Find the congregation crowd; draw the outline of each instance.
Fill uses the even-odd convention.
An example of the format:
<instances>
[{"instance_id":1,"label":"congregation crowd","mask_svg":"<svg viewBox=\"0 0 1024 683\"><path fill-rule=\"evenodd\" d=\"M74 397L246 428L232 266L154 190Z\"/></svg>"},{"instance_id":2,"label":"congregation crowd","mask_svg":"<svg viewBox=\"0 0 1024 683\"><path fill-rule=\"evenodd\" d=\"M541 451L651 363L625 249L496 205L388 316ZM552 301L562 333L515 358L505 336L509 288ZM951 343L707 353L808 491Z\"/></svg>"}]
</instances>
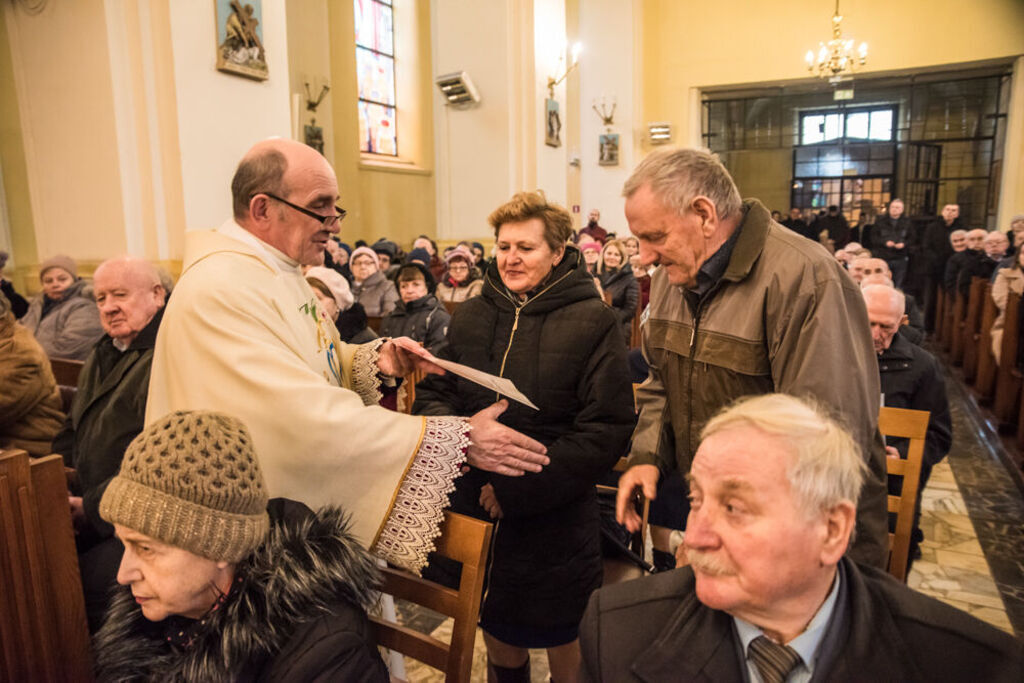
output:
<instances>
[{"instance_id":1,"label":"congregation crowd","mask_svg":"<svg viewBox=\"0 0 1024 683\"><path fill-rule=\"evenodd\" d=\"M701 150L663 149L645 157L624 186L626 229L610 230L596 210L577 232L571 214L538 192L519 192L488 216L494 248L470 240L442 248L427 234L403 246L389 239L348 244L339 233L344 215L333 170L319 152L278 138L256 144L240 162L231 184L232 217L216 230L189 233L180 279L138 256L114 256L85 278L67 255L48 258L39 267L40 293L27 299L0 279L0 447L62 456L72 475L68 492L98 676L101 680L389 680L366 615L377 604L378 560L446 584L458 570L430 555L445 508L495 524L479 624L486 644L490 681L529 681L531 649L545 649L552 680L1022 680L1022 643L966 614L913 591L883 571L889 559L886 458L907 458L907 440L881 440L878 405L930 412L919 489L954 443L942 364L926 349L939 298L965 293L976 276L990 280L998 315L992 335L996 357L1009 293L1024 294L1024 216L1015 217L1005 232L968 229L951 203L937 216L911 221L897 197L869 224L865 214L851 227L838 207L790 209L788 219L740 193L718 157ZM638 493L650 501L655 575L602 587L606 536L639 529ZM533 407L436 365L437 358L511 380ZM602 515L596 489L626 457L613 512ZM75 391L62 393L50 365L55 358L82 362ZM909 561L920 552L919 491ZM673 529L685 532L677 550L668 543Z\"/></svg>"}]
</instances>

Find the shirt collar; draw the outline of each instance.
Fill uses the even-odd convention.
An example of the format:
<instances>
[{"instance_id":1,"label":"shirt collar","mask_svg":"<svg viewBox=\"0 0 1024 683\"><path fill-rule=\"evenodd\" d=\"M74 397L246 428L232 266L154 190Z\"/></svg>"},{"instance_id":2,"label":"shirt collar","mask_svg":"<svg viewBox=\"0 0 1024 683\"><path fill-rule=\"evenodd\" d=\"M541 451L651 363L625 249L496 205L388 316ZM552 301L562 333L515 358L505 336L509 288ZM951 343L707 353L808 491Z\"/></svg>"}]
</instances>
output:
<instances>
[{"instance_id":1,"label":"shirt collar","mask_svg":"<svg viewBox=\"0 0 1024 683\"><path fill-rule=\"evenodd\" d=\"M841 571L837 569L831 590L825 600L803 632L787 644L799 654L802 660L800 666L805 667L812 676L817 660L820 656L819 647L835 607L841 581ZM757 637L765 634L760 628L740 618L732 616L742 647L743 654L747 654L750 643Z\"/></svg>"},{"instance_id":2,"label":"shirt collar","mask_svg":"<svg viewBox=\"0 0 1024 683\"><path fill-rule=\"evenodd\" d=\"M279 271L288 271L302 273L298 262L292 259L269 244L263 241L231 219L230 219L216 229L220 234L244 243L252 247L265 256L265 260L273 267Z\"/></svg>"},{"instance_id":3,"label":"shirt collar","mask_svg":"<svg viewBox=\"0 0 1024 683\"><path fill-rule=\"evenodd\" d=\"M696 286L690 290L699 296L703 296L717 281L721 279L729 265L732 253L742 228L742 223L736 229L715 253L704 262L698 271Z\"/></svg>"}]
</instances>

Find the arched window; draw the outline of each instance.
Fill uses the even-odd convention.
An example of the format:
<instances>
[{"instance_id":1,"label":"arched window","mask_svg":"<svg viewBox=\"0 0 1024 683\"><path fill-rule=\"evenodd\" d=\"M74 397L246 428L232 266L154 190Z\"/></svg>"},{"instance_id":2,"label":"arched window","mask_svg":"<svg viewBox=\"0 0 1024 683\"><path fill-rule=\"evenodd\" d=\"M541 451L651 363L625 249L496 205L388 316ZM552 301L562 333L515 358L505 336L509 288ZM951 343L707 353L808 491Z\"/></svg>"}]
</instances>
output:
<instances>
[{"instance_id":1,"label":"arched window","mask_svg":"<svg viewBox=\"0 0 1024 683\"><path fill-rule=\"evenodd\" d=\"M365 153L398 156L395 74L394 26L392 0L354 0L357 74L359 98L358 105L359 112L360 150Z\"/></svg>"}]
</instances>

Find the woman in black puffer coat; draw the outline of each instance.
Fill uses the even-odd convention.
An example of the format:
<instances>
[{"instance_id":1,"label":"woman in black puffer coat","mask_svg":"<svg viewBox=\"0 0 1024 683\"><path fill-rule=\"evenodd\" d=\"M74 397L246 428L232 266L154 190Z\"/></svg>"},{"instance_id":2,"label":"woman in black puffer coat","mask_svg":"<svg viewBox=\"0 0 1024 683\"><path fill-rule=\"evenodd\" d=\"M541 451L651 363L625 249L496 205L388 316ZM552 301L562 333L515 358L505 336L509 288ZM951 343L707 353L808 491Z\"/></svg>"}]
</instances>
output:
<instances>
[{"instance_id":1,"label":"woman in black puffer coat","mask_svg":"<svg viewBox=\"0 0 1024 683\"><path fill-rule=\"evenodd\" d=\"M496 522L481 621L491 666L499 680L529 680L528 648L546 648L553 680L572 679L580 663L576 629L591 592L600 586L602 577L599 522L594 485L625 453L635 420L624 346L615 313L602 303L577 248L565 245L571 233L571 216L562 208L548 204L541 193L520 193L490 216L497 238L496 257L487 270L482 294L461 304L452 318L444 357L511 380L540 410L512 402L499 421L545 444L551 463L539 473L510 478L473 469L457 480L452 509ZM495 402L495 393L452 374L429 376L417 386L414 413L471 415Z\"/></svg>"},{"instance_id":2,"label":"woman in black puffer coat","mask_svg":"<svg viewBox=\"0 0 1024 683\"><path fill-rule=\"evenodd\" d=\"M632 332L631 323L636 312L639 295L639 286L628 261L628 256L624 243L618 240L611 240L604 246L598 270L600 282L606 296L610 296L610 304L617 314L622 332L628 346Z\"/></svg>"}]
</instances>

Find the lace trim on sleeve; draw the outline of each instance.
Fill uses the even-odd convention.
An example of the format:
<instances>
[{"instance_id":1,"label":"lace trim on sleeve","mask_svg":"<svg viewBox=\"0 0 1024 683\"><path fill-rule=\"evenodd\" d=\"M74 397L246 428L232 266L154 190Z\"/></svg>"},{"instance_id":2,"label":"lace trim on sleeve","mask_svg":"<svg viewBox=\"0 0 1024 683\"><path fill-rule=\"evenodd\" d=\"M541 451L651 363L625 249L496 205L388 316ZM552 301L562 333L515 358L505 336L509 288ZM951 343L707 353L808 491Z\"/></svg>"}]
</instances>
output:
<instances>
[{"instance_id":1,"label":"lace trim on sleeve","mask_svg":"<svg viewBox=\"0 0 1024 683\"><path fill-rule=\"evenodd\" d=\"M427 417L422 444L402 482L394 504L373 549L378 556L393 564L409 570L418 575L427 563L428 554L435 549L434 540L439 536L445 508L449 506L448 494L454 490L454 480L461 475L461 467L466 459L466 452L470 444L468 419L452 417Z\"/></svg>"},{"instance_id":2,"label":"lace trim on sleeve","mask_svg":"<svg viewBox=\"0 0 1024 683\"><path fill-rule=\"evenodd\" d=\"M360 397L365 405L378 405L383 395L380 389L382 382L378 365L379 349L387 340L383 338L379 338L373 341L359 345L353 356L352 375L353 389Z\"/></svg>"}]
</instances>

